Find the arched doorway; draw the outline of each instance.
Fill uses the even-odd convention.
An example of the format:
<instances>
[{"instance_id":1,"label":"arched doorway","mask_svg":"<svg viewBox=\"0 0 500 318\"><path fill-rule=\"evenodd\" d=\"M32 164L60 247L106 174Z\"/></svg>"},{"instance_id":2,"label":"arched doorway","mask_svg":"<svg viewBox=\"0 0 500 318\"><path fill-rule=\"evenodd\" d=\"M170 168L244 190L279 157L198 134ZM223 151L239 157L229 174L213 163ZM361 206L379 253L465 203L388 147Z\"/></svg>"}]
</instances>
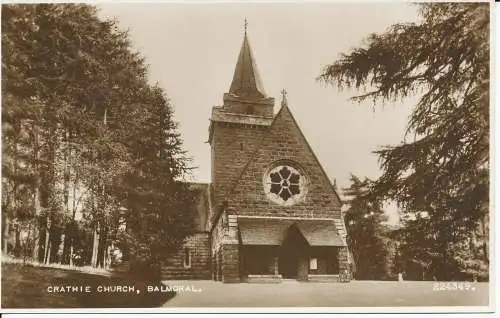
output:
<instances>
[{"instance_id":1,"label":"arched doorway","mask_svg":"<svg viewBox=\"0 0 500 318\"><path fill-rule=\"evenodd\" d=\"M280 249L279 258L279 273L286 279L290 279L307 280L308 274L308 253L309 245L295 224L294 224L289 227L287 231Z\"/></svg>"}]
</instances>

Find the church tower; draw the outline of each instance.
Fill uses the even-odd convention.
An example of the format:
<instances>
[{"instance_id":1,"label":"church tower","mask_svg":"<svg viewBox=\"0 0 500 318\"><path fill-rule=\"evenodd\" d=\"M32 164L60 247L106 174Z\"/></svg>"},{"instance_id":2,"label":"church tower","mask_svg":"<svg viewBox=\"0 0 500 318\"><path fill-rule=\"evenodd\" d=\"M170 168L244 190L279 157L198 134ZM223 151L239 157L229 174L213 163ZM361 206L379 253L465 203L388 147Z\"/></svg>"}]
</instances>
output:
<instances>
[{"instance_id":1,"label":"church tower","mask_svg":"<svg viewBox=\"0 0 500 318\"><path fill-rule=\"evenodd\" d=\"M263 136L265 129L272 124L275 99L266 95L248 38L245 20L245 31L229 91L223 95L223 105L213 107L209 132L209 142L211 146L213 201L214 212L224 204L223 198L237 179L238 173L248 161L249 157ZM210 215L208 223L212 223L214 215Z\"/></svg>"},{"instance_id":2,"label":"church tower","mask_svg":"<svg viewBox=\"0 0 500 318\"><path fill-rule=\"evenodd\" d=\"M212 278L225 282L279 281L283 278L307 281L349 281L349 265L345 231L340 208L341 202L336 190L298 125L288 105L284 90L280 110L274 113L275 100L266 94L260 77L247 34L245 21L245 31L229 91L223 95L223 106L213 106L209 130L212 164L211 205L207 224L210 240Z\"/></svg>"}]
</instances>

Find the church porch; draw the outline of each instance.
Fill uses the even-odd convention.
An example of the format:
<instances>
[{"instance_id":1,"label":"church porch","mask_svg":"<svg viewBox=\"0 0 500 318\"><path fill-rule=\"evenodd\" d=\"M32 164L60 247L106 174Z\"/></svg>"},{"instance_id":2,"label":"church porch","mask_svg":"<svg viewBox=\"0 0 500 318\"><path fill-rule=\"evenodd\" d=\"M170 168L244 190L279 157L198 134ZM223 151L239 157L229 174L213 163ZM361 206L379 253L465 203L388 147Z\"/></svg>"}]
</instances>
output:
<instances>
[{"instance_id":1,"label":"church porch","mask_svg":"<svg viewBox=\"0 0 500 318\"><path fill-rule=\"evenodd\" d=\"M257 246L259 245L250 246L240 245L241 261L241 282L259 282L272 283L290 279L301 281L322 282L335 282L340 280L339 252L339 248L327 246L323 247L316 247L306 246L298 252L291 252L286 246Z\"/></svg>"},{"instance_id":2,"label":"church porch","mask_svg":"<svg viewBox=\"0 0 500 318\"><path fill-rule=\"evenodd\" d=\"M270 220L255 219L251 220L238 220L239 226L239 245L240 273L242 282L279 282L286 278L301 281L319 281L323 282L346 281L340 276L341 270L347 269L347 258L343 257L346 248L328 221L308 220L301 222L289 222L289 220Z\"/></svg>"}]
</instances>

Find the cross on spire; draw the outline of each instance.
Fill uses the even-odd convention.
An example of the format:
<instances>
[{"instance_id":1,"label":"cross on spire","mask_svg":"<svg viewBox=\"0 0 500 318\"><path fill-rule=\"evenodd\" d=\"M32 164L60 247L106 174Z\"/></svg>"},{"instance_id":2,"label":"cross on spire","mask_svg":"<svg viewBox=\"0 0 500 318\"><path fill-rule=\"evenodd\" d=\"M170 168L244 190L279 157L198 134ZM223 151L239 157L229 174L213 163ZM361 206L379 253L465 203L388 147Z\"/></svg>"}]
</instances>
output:
<instances>
[{"instance_id":1,"label":"cross on spire","mask_svg":"<svg viewBox=\"0 0 500 318\"><path fill-rule=\"evenodd\" d=\"M287 91L284 89L283 88L281 92L282 98L281 105L283 106L287 106Z\"/></svg>"},{"instance_id":2,"label":"cross on spire","mask_svg":"<svg viewBox=\"0 0 500 318\"><path fill-rule=\"evenodd\" d=\"M246 33L248 23L245 16L244 27L245 33L235 69L232 82L229 91L233 95L249 99L254 98L258 99L267 97L262 85L255 61L251 50L249 41Z\"/></svg>"}]
</instances>

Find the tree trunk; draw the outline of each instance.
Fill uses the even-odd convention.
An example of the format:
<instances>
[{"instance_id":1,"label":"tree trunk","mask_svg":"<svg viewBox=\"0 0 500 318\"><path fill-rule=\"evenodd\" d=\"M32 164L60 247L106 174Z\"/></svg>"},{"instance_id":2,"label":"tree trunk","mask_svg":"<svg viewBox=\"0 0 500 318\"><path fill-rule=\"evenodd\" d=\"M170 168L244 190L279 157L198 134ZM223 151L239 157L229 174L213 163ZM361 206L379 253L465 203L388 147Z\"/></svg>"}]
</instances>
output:
<instances>
[{"instance_id":1,"label":"tree trunk","mask_svg":"<svg viewBox=\"0 0 500 318\"><path fill-rule=\"evenodd\" d=\"M41 243L40 239L41 233L40 228L41 228L39 216L35 216L34 220L33 237L33 242L34 240L33 246L32 257L35 262L41 262L40 258L41 252L40 254L41 247Z\"/></svg>"},{"instance_id":2,"label":"tree trunk","mask_svg":"<svg viewBox=\"0 0 500 318\"><path fill-rule=\"evenodd\" d=\"M38 146L39 148L38 137L38 133L37 126L33 123L34 148L33 155L34 177L35 175L34 194L33 200L34 208L34 216L33 239L34 243L33 246L32 257L35 262L39 262L40 240L40 222L39 217L41 212L40 185L40 171L38 161L39 157Z\"/></svg>"},{"instance_id":3,"label":"tree trunk","mask_svg":"<svg viewBox=\"0 0 500 318\"><path fill-rule=\"evenodd\" d=\"M70 266L73 266L74 252L74 245L75 230L76 232L77 228L75 225L76 210L77 208L76 190L78 183L78 175L76 171L75 172L75 176L74 181L72 187L72 217L70 225L69 235L70 253L69 258L69 262Z\"/></svg>"},{"instance_id":4,"label":"tree trunk","mask_svg":"<svg viewBox=\"0 0 500 318\"><path fill-rule=\"evenodd\" d=\"M40 262L40 254L41 244L40 240L41 228L40 219L41 209L40 192L39 177L40 176L36 175L35 187L34 200L34 210L33 223L34 223L32 236L34 241L33 246L32 257L35 262Z\"/></svg>"},{"instance_id":5,"label":"tree trunk","mask_svg":"<svg viewBox=\"0 0 500 318\"><path fill-rule=\"evenodd\" d=\"M64 262L63 258L64 258L65 243L67 239L66 236L64 229L62 229L61 233L58 234L60 243L57 246L57 252L55 253L57 258L57 262L60 264L63 264Z\"/></svg>"},{"instance_id":6,"label":"tree trunk","mask_svg":"<svg viewBox=\"0 0 500 318\"><path fill-rule=\"evenodd\" d=\"M71 223L72 221L65 226L64 233L63 249L62 254L62 259L61 263L66 264L70 264L71 244L71 227L72 227Z\"/></svg>"},{"instance_id":7,"label":"tree trunk","mask_svg":"<svg viewBox=\"0 0 500 318\"><path fill-rule=\"evenodd\" d=\"M47 164L43 168L41 180L43 179L44 187L40 189L44 191L42 206L49 209L46 218L45 236L44 263L48 265L51 261L52 247L52 238L53 230L55 229L54 222L57 223L58 212L59 212L56 202L60 202L56 195L57 173L56 169L57 161L57 155L56 153L59 140L58 135L58 119L56 115L55 108L59 103L59 102L54 93L47 101L47 106L44 110L43 120L48 127L46 129L47 133L41 156Z\"/></svg>"},{"instance_id":8,"label":"tree trunk","mask_svg":"<svg viewBox=\"0 0 500 318\"><path fill-rule=\"evenodd\" d=\"M32 239L33 243L32 256L33 261L38 262L39 260L39 249L40 245L39 238L39 228L38 219L39 218L35 217L32 232Z\"/></svg>"},{"instance_id":9,"label":"tree trunk","mask_svg":"<svg viewBox=\"0 0 500 318\"><path fill-rule=\"evenodd\" d=\"M105 268L106 266L107 249L108 245L107 243L108 231L108 227L101 224L98 251L98 257L97 266L101 268Z\"/></svg>"},{"instance_id":10,"label":"tree trunk","mask_svg":"<svg viewBox=\"0 0 500 318\"><path fill-rule=\"evenodd\" d=\"M45 234L44 253L44 259L43 263L45 264L49 264L50 262L50 254L51 250L50 237L50 220L48 216L47 217L45 230Z\"/></svg>"},{"instance_id":11,"label":"tree trunk","mask_svg":"<svg viewBox=\"0 0 500 318\"><path fill-rule=\"evenodd\" d=\"M70 246L70 256L69 263L70 267L73 267L74 266L73 261L74 249L72 240L71 239Z\"/></svg>"},{"instance_id":12,"label":"tree trunk","mask_svg":"<svg viewBox=\"0 0 500 318\"><path fill-rule=\"evenodd\" d=\"M482 247L484 255L484 260L489 263L489 248L488 250L489 244L489 232L488 234L489 225L487 225L487 222L489 222L488 214L484 214L486 215L480 220L482 233L481 233L483 240L483 242Z\"/></svg>"},{"instance_id":13,"label":"tree trunk","mask_svg":"<svg viewBox=\"0 0 500 318\"><path fill-rule=\"evenodd\" d=\"M15 226L14 230L15 232L15 241L14 254L16 258L19 258L21 255L22 245L21 247L20 232L20 227L18 222Z\"/></svg>"},{"instance_id":14,"label":"tree trunk","mask_svg":"<svg viewBox=\"0 0 500 318\"><path fill-rule=\"evenodd\" d=\"M488 264L489 262L489 256L488 245L485 241L482 245L482 247L484 255L484 259Z\"/></svg>"},{"instance_id":15,"label":"tree trunk","mask_svg":"<svg viewBox=\"0 0 500 318\"><path fill-rule=\"evenodd\" d=\"M108 244L106 250L106 251L105 268L109 269L111 265L111 245Z\"/></svg>"},{"instance_id":16,"label":"tree trunk","mask_svg":"<svg viewBox=\"0 0 500 318\"><path fill-rule=\"evenodd\" d=\"M23 263L26 263L26 257L27 259L29 249L31 245L32 227L32 222L29 222L28 225L28 233L26 239L26 241L23 246Z\"/></svg>"},{"instance_id":17,"label":"tree trunk","mask_svg":"<svg viewBox=\"0 0 500 318\"><path fill-rule=\"evenodd\" d=\"M64 139L66 148L64 150L64 155L63 162L64 160L63 183L63 189L64 205L66 213L68 216L71 212L69 200L70 185L71 167L71 157L70 132L69 128L64 131ZM70 252L69 241L69 236L71 235L69 232L69 224L66 224L62 236L63 236L60 263L63 264L68 264L69 252Z\"/></svg>"},{"instance_id":18,"label":"tree trunk","mask_svg":"<svg viewBox=\"0 0 500 318\"><path fill-rule=\"evenodd\" d=\"M2 251L6 256L9 252L8 248L10 221L7 215L7 211L4 209L2 212Z\"/></svg>"},{"instance_id":19,"label":"tree trunk","mask_svg":"<svg viewBox=\"0 0 500 318\"><path fill-rule=\"evenodd\" d=\"M98 256L99 238L99 223L98 221L94 229L93 238L92 257L91 262L91 266L93 267L97 267Z\"/></svg>"}]
</instances>

